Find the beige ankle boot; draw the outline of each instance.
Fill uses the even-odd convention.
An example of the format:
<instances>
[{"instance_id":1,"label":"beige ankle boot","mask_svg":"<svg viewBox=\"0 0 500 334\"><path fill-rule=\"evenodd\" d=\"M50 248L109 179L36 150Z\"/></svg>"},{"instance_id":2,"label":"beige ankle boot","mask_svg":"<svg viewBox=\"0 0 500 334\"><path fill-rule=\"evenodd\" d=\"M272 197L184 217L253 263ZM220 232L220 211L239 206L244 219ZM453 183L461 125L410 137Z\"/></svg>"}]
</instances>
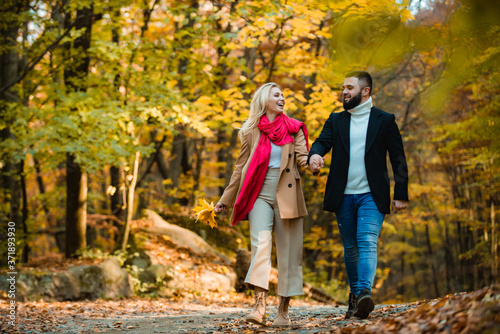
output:
<instances>
[{"instance_id":1,"label":"beige ankle boot","mask_svg":"<svg viewBox=\"0 0 500 334\"><path fill-rule=\"evenodd\" d=\"M254 291L255 299L255 304L251 312L245 318L246 321L251 322L256 324L265 325L266 307L267 291Z\"/></svg>"},{"instance_id":2,"label":"beige ankle boot","mask_svg":"<svg viewBox=\"0 0 500 334\"><path fill-rule=\"evenodd\" d=\"M291 322L288 314L288 310L290 299L290 297L285 297L279 296L279 301L278 305L277 310L278 311L276 319L274 321L273 326L284 327L290 326Z\"/></svg>"}]
</instances>

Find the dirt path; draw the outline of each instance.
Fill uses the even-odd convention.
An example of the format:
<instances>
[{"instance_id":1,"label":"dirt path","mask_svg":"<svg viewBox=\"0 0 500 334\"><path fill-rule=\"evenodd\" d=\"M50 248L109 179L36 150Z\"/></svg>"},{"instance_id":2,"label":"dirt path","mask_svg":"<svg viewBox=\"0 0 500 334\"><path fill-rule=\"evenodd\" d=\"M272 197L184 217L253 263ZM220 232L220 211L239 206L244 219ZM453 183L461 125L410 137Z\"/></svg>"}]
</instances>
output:
<instances>
[{"instance_id":1,"label":"dirt path","mask_svg":"<svg viewBox=\"0 0 500 334\"><path fill-rule=\"evenodd\" d=\"M268 311L269 326L264 327L246 323L242 319L251 306L251 298L242 294L211 293L208 298L196 294L187 299L157 299L137 298L116 301L106 300L63 302L21 302L17 304L15 326L8 325L8 300L0 300L0 333L32 334L43 333L87 334L96 333L128 333L132 334L177 333L308 333L362 334L367 333L403 333L407 334L420 333L493 333L500 333L500 284L467 293L459 293L432 300L392 305L378 305L368 319L363 320L355 318L344 320L345 306L332 306L304 300L292 300L290 313L293 325L287 328L275 328L270 325L276 314L276 297L270 297Z\"/></svg>"},{"instance_id":2,"label":"dirt path","mask_svg":"<svg viewBox=\"0 0 500 334\"><path fill-rule=\"evenodd\" d=\"M271 304L268 308L268 327L264 327L246 323L242 319L248 310L249 304L242 307L190 303L186 302L173 303L156 300L149 301L137 300L135 301L106 301L62 303L50 303L38 302L22 303L18 309L17 328L7 328L2 325L2 332L13 333L66 333L70 334L105 333L129 333L133 334L174 333L314 333L337 332L343 328L352 328L373 323L383 317L396 313L400 313L412 309L408 304L391 306L378 306L368 320L355 319L344 321L345 306L340 307L315 305L306 306L304 302L300 302L301 306L292 306L290 312L293 325L287 328L276 328L271 325L276 313L276 306Z\"/></svg>"}]
</instances>

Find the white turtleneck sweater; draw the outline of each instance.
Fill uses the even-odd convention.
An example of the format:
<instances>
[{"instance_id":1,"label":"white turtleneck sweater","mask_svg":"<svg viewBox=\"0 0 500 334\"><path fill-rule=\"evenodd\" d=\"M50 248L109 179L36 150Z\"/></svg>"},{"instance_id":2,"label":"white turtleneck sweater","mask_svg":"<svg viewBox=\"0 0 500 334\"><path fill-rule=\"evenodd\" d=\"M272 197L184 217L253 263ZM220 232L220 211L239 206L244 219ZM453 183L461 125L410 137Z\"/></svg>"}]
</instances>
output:
<instances>
[{"instance_id":1,"label":"white turtleneck sweater","mask_svg":"<svg viewBox=\"0 0 500 334\"><path fill-rule=\"evenodd\" d=\"M370 192L370 188L368 184L364 159L365 155L366 138L369 119L372 106L373 106L371 96L367 101L348 111L351 115L350 126L350 157L348 175L348 179L344 194L360 194Z\"/></svg>"}]
</instances>

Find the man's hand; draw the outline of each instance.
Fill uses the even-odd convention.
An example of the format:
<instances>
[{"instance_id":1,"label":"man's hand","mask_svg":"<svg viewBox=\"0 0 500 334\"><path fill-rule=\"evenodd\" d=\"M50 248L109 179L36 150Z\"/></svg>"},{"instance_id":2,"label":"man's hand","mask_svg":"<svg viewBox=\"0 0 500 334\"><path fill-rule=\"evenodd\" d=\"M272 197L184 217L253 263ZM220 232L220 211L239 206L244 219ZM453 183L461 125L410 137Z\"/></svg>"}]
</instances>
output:
<instances>
[{"instance_id":1,"label":"man's hand","mask_svg":"<svg viewBox=\"0 0 500 334\"><path fill-rule=\"evenodd\" d=\"M394 213L398 213L399 211L404 210L406 209L408 205L408 201L400 200L393 200L392 207Z\"/></svg>"},{"instance_id":2,"label":"man's hand","mask_svg":"<svg viewBox=\"0 0 500 334\"><path fill-rule=\"evenodd\" d=\"M214 208L214 212L217 213L221 212L225 210L226 210L226 205L220 202L218 202Z\"/></svg>"},{"instance_id":3,"label":"man's hand","mask_svg":"<svg viewBox=\"0 0 500 334\"><path fill-rule=\"evenodd\" d=\"M324 165L324 157L322 157L318 154L314 154L310 157L309 162L309 168L313 174L315 174L319 172L320 170Z\"/></svg>"}]
</instances>

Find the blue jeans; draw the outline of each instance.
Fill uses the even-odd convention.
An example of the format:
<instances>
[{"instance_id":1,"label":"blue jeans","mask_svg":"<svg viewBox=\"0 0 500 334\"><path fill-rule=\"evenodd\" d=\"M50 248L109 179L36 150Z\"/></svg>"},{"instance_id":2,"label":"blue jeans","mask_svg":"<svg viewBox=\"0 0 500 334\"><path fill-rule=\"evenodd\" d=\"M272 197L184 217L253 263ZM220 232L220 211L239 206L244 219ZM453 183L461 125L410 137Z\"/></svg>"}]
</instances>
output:
<instances>
[{"instance_id":1,"label":"blue jeans","mask_svg":"<svg viewBox=\"0 0 500 334\"><path fill-rule=\"evenodd\" d=\"M377 263L377 242L385 215L379 211L370 193L360 194L344 195L340 206L336 213L337 221L344 249L344 259L351 292L357 295L365 288L371 290L374 280Z\"/></svg>"}]
</instances>

